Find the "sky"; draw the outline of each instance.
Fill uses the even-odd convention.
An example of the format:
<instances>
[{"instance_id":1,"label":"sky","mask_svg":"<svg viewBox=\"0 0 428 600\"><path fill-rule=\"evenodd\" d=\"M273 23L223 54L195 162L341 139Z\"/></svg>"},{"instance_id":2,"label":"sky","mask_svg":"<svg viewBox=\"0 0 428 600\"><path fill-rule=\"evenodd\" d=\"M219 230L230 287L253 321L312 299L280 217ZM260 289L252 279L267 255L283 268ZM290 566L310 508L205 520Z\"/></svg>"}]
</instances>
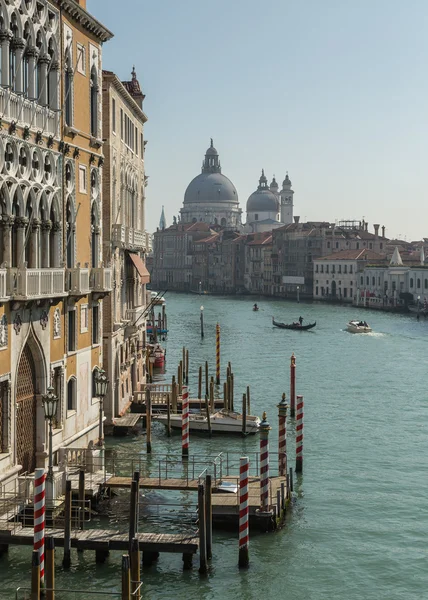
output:
<instances>
[{"instance_id":1,"label":"sky","mask_svg":"<svg viewBox=\"0 0 428 600\"><path fill-rule=\"evenodd\" d=\"M129 79L133 64L145 95L144 110L149 119L145 127L146 151L145 166L149 184L146 191L146 227L150 232L157 228L163 204L168 226L179 212L187 185L200 171L203 157L212 136L220 157L223 172L235 184L244 213L248 196L255 190L263 167L270 182L273 173L280 184L288 171L294 191L294 214L305 220L366 219L370 231L374 222L386 226L386 235L414 241L428 236L427 166L428 158L428 2L422 0L217 0L87 0L88 10L116 35L103 47L103 68L114 71L122 80Z\"/></svg>"}]
</instances>

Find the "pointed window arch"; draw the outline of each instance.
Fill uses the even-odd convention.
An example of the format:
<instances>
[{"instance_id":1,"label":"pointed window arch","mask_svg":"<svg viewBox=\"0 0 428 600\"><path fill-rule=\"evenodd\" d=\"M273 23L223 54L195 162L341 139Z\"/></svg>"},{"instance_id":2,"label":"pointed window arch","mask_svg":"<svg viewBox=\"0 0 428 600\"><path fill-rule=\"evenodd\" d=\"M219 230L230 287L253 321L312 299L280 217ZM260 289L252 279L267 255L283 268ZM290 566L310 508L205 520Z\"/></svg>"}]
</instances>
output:
<instances>
[{"instance_id":1,"label":"pointed window arch","mask_svg":"<svg viewBox=\"0 0 428 600\"><path fill-rule=\"evenodd\" d=\"M66 253L66 258L67 268L73 268L75 261L75 218L74 203L70 197L67 202L66 215L67 230Z\"/></svg>"},{"instance_id":2,"label":"pointed window arch","mask_svg":"<svg viewBox=\"0 0 428 600\"><path fill-rule=\"evenodd\" d=\"M74 93L73 78L73 72L71 54L70 47L68 47L66 51L65 55L64 94L64 116L66 125L72 126L73 122L73 97Z\"/></svg>"},{"instance_id":3,"label":"pointed window arch","mask_svg":"<svg viewBox=\"0 0 428 600\"><path fill-rule=\"evenodd\" d=\"M91 217L91 236L92 264L92 268L97 268L99 265L100 235L100 231L98 215L97 207L95 201L92 206Z\"/></svg>"},{"instance_id":4,"label":"pointed window arch","mask_svg":"<svg viewBox=\"0 0 428 600\"><path fill-rule=\"evenodd\" d=\"M91 69L91 77L90 84L91 88L90 99L90 108L91 130L91 135L94 137L98 137L98 96L99 92L98 81L98 72L94 64Z\"/></svg>"}]
</instances>

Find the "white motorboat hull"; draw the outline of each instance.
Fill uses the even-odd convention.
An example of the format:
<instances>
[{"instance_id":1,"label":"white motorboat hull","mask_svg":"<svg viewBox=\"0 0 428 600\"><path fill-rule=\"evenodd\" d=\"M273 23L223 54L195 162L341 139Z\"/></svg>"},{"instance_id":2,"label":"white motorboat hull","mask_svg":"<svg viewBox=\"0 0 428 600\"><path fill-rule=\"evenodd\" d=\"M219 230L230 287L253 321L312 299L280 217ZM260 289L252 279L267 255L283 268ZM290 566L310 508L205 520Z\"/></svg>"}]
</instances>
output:
<instances>
[{"instance_id":1,"label":"white motorboat hull","mask_svg":"<svg viewBox=\"0 0 428 600\"><path fill-rule=\"evenodd\" d=\"M372 331L371 327L367 326L368 327L358 325L351 322L347 324L347 329L349 332L356 333L368 333L372 332Z\"/></svg>"},{"instance_id":2,"label":"white motorboat hull","mask_svg":"<svg viewBox=\"0 0 428 600\"><path fill-rule=\"evenodd\" d=\"M223 413L220 411L211 415L210 423L212 432L229 434L233 433L242 434L242 416L238 413ZM202 414L197 414L191 413L189 416L189 423L190 431L208 432L208 426L207 417ZM249 416L246 421L246 432L253 435L259 431L260 423L259 417ZM171 414L170 418L171 428L177 429L181 429L182 425L182 419L181 414ZM153 415L153 419L167 425L167 415L163 414L161 415Z\"/></svg>"}]
</instances>

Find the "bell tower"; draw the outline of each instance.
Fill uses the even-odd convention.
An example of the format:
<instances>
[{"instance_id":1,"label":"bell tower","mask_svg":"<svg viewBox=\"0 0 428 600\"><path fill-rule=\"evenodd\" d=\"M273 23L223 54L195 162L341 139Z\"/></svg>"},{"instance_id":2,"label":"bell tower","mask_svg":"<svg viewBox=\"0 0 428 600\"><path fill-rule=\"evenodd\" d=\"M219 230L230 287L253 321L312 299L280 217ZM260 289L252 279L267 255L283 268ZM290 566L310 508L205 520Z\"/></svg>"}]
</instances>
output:
<instances>
[{"instance_id":1,"label":"bell tower","mask_svg":"<svg viewBox=\"0 0 428 600\"><path fill-rule=\"evenodd\" d=\"M282 189L280 193L281 215L281 222L284 224L291 224L293 221L293 200L294 192L291 188L292 182L289 180L288 171L282 185Z\"/></svg>"}]
</instances>

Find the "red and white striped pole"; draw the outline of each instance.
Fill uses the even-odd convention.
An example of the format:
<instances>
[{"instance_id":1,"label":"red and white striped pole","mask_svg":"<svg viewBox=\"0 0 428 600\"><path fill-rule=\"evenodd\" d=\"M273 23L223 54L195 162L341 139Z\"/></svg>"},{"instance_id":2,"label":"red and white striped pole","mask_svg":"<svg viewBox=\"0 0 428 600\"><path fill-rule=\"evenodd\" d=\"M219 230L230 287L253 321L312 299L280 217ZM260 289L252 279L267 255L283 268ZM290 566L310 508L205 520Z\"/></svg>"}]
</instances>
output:
<instances>
[{"instance_id":1,"label":"red and white striped pole","mask_svg":"<svg viewBox=\"0 0 428 600\"><path fill-rule=\"evenodd\" d=\"M297 399L296 429L296 467L295 469L296 473L302 472L303 468L303 427L304 405L303 396L298 394Z\"/></svg>"},{"instance_id":2,"label":"red and white striped pole","mask_svg":"<svg viewBox=\"0 0 428 600\"><path fill-rule=\"evenodd\" d=\"M182 458L188 458L189 452L189 404L188 387L183 385L182 392Z\"/></svg>"},{"instance_id":3,"label":"red and white striped pole","mask_svg":"<svg viewBox=\"0 0 428 600\"><path fill-rule=\"evenodd\" d=\"M287 474L286 441L286 422L287 410L288 406L286 402L286 397L285 393L283 393L281 401L278 405L279 432L278 441L278 457L279 475L285 477Z\"/></svg>"},{"instance_id":4,"label":"red and white striped pole","mask_svg":"<svg viewBox=\"0 0 428 600\"><path fill-rule=\"evenodd\" d=\"M45 533L45 483L46 477L44 469L39 468L35 470L34 491L34 551L38 551L40 562L40 577L41 585L44 586L44 555Z\"/></svg>"},{"instance_id":5,"label":"red and white striped pole","mask_svg":"<svg viewBox=\"0 0 428 600\"><path fill-rule=\"evenodd\" d=\"M260 425L260 501L262 511L269 511L269 449L268 440L269 432L271 428L266 419L267 419L266 412L264 412L262 422Z\"/></svg>"},{"instance_id":6,"label":"red and white striped pole","mask_svg":"<svg viewBox=\"0 0 428 600\"><path fill-rule=\"evenodd\" d=\"M294 352L291 357L290 372L290 417L295 417L295 404L296 400L295 389L295 378L296 364L296 360Z\"/></svg>"},{"instance_id":7,"label":"red and white striped pole","mask_svg":"<svg viewBox=\"0 0 428 600\"><path fill-rule=\"evenodd\" d=\"M239 501L240 501L239 512L239 567L242 568L248 567L249 563L249 489L248 485L249 467L249 457L240 457L240 486Z\"/></svg>"}]
</instances>

